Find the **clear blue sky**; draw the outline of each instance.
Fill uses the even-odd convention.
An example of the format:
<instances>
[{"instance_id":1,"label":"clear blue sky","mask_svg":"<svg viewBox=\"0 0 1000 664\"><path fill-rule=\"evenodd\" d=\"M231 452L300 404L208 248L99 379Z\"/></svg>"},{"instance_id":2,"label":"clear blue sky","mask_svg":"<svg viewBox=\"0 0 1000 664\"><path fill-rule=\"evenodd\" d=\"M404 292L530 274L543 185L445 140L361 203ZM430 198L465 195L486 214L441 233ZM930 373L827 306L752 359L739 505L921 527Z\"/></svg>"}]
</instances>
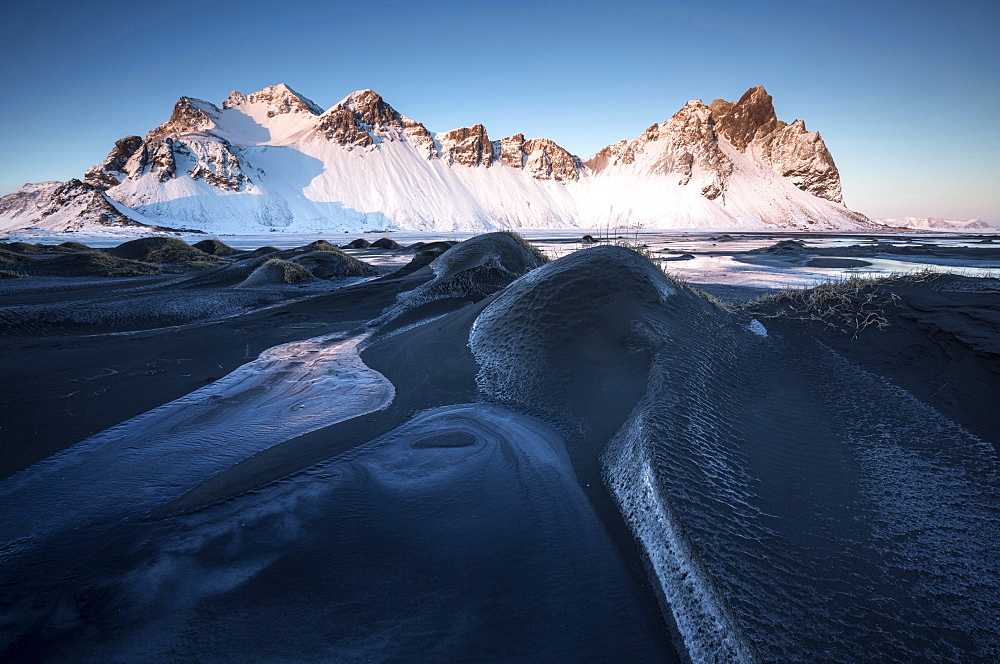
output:
<instances>
[{"instance_id":1,"label":"clear blue sky","mask_svg":"<svg viewBox=\"0 0 1000 664\"><path fill-rule=\"evenodd\" d=\"M248 93L282 81L327 108L354 89L373 88L401 112L438 131L482 122L494 139L515 133L549 137L581 157L666 119L690 99L738 98L747 88L762 83L773 96L781 120L805 119L808 129L821 131L840 169L848 205L871 216L978 217L1000 225L1000 4L993 0L966 2L701 2L420 2L328 3L250 0L238 3L49 2L4 4L0 12L0 84L0 193L8 193L25 182L69 179L102 160L118 137L144 133L166 119L179 95L193 96L220 104L232 89Z\"/></svg>"}]
</instances>

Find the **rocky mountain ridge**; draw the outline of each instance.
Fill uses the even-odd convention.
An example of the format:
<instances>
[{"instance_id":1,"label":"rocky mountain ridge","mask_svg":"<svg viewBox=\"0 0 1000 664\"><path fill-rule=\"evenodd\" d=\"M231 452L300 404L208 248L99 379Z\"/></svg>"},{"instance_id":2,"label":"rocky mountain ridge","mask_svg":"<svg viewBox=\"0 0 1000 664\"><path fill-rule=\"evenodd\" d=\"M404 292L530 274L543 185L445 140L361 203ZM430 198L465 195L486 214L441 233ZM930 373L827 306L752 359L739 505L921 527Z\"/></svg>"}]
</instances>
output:
<instances>
[{"instance_id":1,"label":"rocky mountain ridge","mask_svg":"<svg viewBox=\"0 0 1000 664\"><path fill-rule=\"evenodd\" d=\"M118 140L104 161L90 169L70 189L99 194L86 206L66 207L53 188L30 185L0 200L0 229L52 226L53 219L71 218L98 225L137 224L197 227L210 232L361 230L360 226L417 229L480 230L502 227L586 227L639 224L648 227L833 229L870 227L867 218L844 207L838 170L819 133L806 131L803 121L788 124L777 119L771 96L761 87L750 88L737 102L692 100L665 122L651 126L637 138L610 145L584 162L548 138L527 139L520 133L493 141L482 124L435 133L397 111L373 90L355 91L326 111L284 84L248 94L233 91L221 106L186 96L177 101L168 120L142 137L128 136Z\"/></svg>"}]
</instances>

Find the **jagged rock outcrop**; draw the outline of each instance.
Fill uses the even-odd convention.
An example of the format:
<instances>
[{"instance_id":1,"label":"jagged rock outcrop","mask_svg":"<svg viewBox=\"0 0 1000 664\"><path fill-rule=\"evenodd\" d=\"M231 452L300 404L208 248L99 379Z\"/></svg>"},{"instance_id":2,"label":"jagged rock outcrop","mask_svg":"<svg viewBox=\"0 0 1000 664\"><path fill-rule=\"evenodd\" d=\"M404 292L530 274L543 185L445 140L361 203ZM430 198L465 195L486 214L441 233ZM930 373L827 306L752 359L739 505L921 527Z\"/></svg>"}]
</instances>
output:
<instances>
[{"instance_id":1,"label":"jagged rock outcrop","mask_svg":"<svg viewBox=\"0 0 1000 664\"><path fill-rule=\"evenodd\" d=\"M598 173L614 166L635 164L639 159L645 171L655 175L676 176L675 183L687 187L695 177L701 194L711 201L724 194L728 178L734 166L719 146L711 111L699 100L692 100L664 123L651 126L637 138L630 141L623 141L605 148L584 163L591 170Z\"/></svg>"},{"instance_id":2,"label":"jagged rock outcrop","mask_svg":"<svg viewBox=\"0 0 1000 664\"><path fill-rule=\"evenodd\" d=\"M146 142L151 143L166 135L187 132L196 132L207 131L216 127L216 119L221 110L208 102L187 97L181 97L175 105L170 118L164 123L147 134Z\"/></svg>"},{"instance_id":3,"label":"jagged rock outcrop","mask_svg":"<svg viewBox=\"0 0 1000 664\"><path fill-rule=\"evenodd\" d=\"M119 184L126 171L126 166L133 155L142 150L144 146L143 138L136 136L127 136L117 141L115 145L102 164L94 166L87 170L84 179L87 183L102 189L107 189Z\"/></svg>"},{"instance_id":4,"label":"jagged rock outcrop","mask_svg":"<svg viewBox=\"0 0 1000 664\"><path fill-rule=\"evenodd\" d=\"M524 134L519 133L512 136L506 137L494 142L493 147L494 154L498 160L508 165L518 169L523 169L527 156L524 150L525 139Z\"/></svg>"},{"instance_id":5,"label":"jagged rock outcrop","mask_svg":"<svg viewBox=\"0 0 1000 664\"><path fill-rule=\"evenodd\" d=\"M372 90L361 90L353 93L332 108L321 115L316 130L332 142L351 147L367 147L375 144L377 137L392 140L410 139L427 157L431 156L433 143L430 132L421 124L402 115L385 102L383 98Z\"/></svg>"},{"instance_id":6,"label":"jagged rock outcrop","mask_svg":"<svg viewBox=\"0 0 1000 664\"><path fill-rule=\"evenodd\" d=\"M441 146L441 158L446 160L450 164L458 164L464 166L474 167L478 166L489 167L493 161L493 146L483 125L479 124L470 127L461 128L438 134L437 138Z\"/></svg>"},{"instance_id":7,"label":"jagged rock outcrop","mask_svg":"<svg viewBox=\"0 0 1000 664\"><path fill-rule=\"evenodd\" d=\"M710 107L717 131L741 152L757 150L762 160L800 189L822 198L838 203L842 202L842 189L838 171L830 153L818 132L807 132L804 121L798 120L789 125L777 118L771 97L761 85L750 89L736 103L718 99L713 102Z\"/></svg>"},{"instance_id":8,"label":"jagged rock outcrop","mask_svg":"<svg viewBox=\"0 0 1000 664\"><path fill-rule=\"evenodd\" d=\"M735 147L743 153L756 138L761 138L786 125L777 119L771 97L762 86L749 89L737 102L731 102L721 99L715 99L709 107L717 130L724 137Z\"/></svg>"},{"instance_id":9,"label":"jagged rock outcrop","mask_svg":"<svg viewBox=\"0 0 1000 664\"><path fill-rule=\"evenodd\" d=\"M248 104L265 104L269 107L266 113L269 118L288 113L309 113L315 115L319 115L323 112L321 108L309 99L296 92L284 84L279 84L248 95L235 91L231 92L229 96L223 103L223 109L238 109Z\"/></svg>"},{"instance_id":10,"label":"jagged rock outcrop","mask_svg":"<svg viewBox=\"0 0 1000 664\"><path fill-rule=\"evenodd\" d=\"M580 175L581 160L548 138L525 139L522 133L493 142L493 153L495 158L515 168L522 169L537 180L554 180L558 182L577 181Z\"/></svg>"}]
</instances>

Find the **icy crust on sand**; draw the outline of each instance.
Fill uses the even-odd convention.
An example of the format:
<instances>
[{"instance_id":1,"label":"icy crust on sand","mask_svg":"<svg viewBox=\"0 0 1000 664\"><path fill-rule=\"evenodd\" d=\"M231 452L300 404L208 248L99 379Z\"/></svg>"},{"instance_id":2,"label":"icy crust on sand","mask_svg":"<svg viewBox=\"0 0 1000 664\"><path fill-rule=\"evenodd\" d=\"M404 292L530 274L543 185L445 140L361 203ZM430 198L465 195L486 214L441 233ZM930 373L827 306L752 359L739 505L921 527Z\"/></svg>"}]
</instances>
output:
<instances>
[{"instance_id":1,"label":"icy crust on sand","mask_svg":"<svg viewBox=\"0 0 1000 664\"><path fill-rule=\"evenodd\" d=\"M390 381L362 363L356 348L365 335L346 338L330 335L273 347L225 377L190 394L113 427L0 482L0 559L27 553L48 538L74 529L113 524L121 520L143 515L256 452L312 430L387 407L396 394Z\"/></svg>"},{"instance_id":2,"label":"icy crust on sand","mask_svg":"<svg viewBox=\"0 0 1000 664\"><path fill-rule=\"evenodd\" d=\"M999 559L992 545L1000 536L995 460L990 448L905 392L861 372L833 353L809 352L772 337L760 337L742 327L716 325L711 319L690 316L653 324L663 343L652 361L647 395L608 447L602 459L606 481L643 546L693 661L770 661L856 662L860 652L879 662L994 660L1000 647L996 607L1000 597Z\"/></svg>"},{"instance_id":3,"label":"icy crust on sand","mask_svg":"<svg viewBox=\"0 0 1000 664\"><path fill-rule=\"evenodd\" d=\"M542 265L543 260L531 252L508 233L498 232L476 236L450 248L432 262L429 267L434 272L434 278L413 290L402 293L397 303L375 322L384 323L405 312L434 301L451 298L465 298L479 300L500 290L523 275Z\"/></svg>"},{"instance_id":4,"label":"icy crust on sand","mask_svg":"<svg viewBox=\"0 0 1000 664\"><path fill-rule=\"evenodd\" d=\"M658 581L657 596L669 609L687 656L695 663L740 664L760 661L755 651L738 626L724 598L717 589L709 572L701 562L696 549L684 532L682 521L658 486L659 482L650 460L650 446L640 423L634 420L612 441L603 459L605 482L616 499L624 517L642 546L647 564Z\"/></svg>"},{"instance_id":5,"label":"icy crust on sand","mask_svg":"<svg viewBox=\"0 0 1000 664\"><path fill-rule=\"evenodd\" d=\"M575 478L562 437L541 422L497 406L479 403L448 406L423 412L391 432L293 476L209 508L170 519L139 522L113 542L120 555L112 570L93 581L84 618L62 608L73 603L51 587L24 597L25 575L4 587L28 608L3 636L11 637L62 612L44 645L50 648L37 661L247 662L252 661L306 661L659 661L662 656L652 628L644 625L618 552Z\"/></svg>"},{"instance_id":6,"label":"icy crust on sand","mask_svg":"<svg viewBox=\"0 0 1000 664\"><path fill-rule=\"evenodd\" d=\"M658 583L655 589L662 603L669 609L686 654L694 664L741 664L761 661L713 578L712 573L702 561L699 549L687 534L682 515L673 507L670 491L663 486L666 482L675 490L676 478L658 468L655 462L657 432L648 425L647 418L657 408L668 409L677 403L678 393L664 382L667 375L653 367L648 392L626 424L609 443L601 459L604 481L618 503L624 517L645 552L648 568ZM705 464L697 470L710 477L728 474L724 459L718 462L700 455L695 462ZM669 343L673 335L661 328L662 338ZM739 492L734 491L724 498L740 500Z\"/></svg>"}]
</instances>

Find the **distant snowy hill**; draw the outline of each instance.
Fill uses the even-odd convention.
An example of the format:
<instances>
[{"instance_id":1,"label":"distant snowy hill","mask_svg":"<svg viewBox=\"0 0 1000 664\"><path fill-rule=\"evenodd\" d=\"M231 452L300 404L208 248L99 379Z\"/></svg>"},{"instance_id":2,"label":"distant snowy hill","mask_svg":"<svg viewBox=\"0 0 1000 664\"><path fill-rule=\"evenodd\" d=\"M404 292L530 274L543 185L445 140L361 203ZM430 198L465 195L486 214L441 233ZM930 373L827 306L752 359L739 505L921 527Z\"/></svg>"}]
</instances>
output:
<instances>
[{"instance_id":1,"label":"distant snowy hill","mask_svg":"<svg viewBox=\"0 0 1000 664\"><path fill-rule=\"evenodd\" d=\"M182 96L169 119L144 137L128 136L118 141L103 163L90 168L81 180L28 185L0 200L0 230L193 229L211 233L328 232L388 229L481 231L499 228L615 227L840 230L872 230L871 221L843 206L839 173L819 133L806 131L803 121L787 124L777 119L771 99L762 86L750 89L738 102L690 102L667 121L653 125L637 138L608 146L584 162L546 138L527 139L520 134L492 141L482 124L438 133L397 112L372 90L356 91L326 111L283 84L248 95L234 91L221 105Z\"/></svg>"},{"instance_id":2,"label":"distant snowy hill","mask_svg":"<svg viewBox=\"0 0 1000 664\"><path fill-rule=\"evenodd\" d=\"M893 227L907 228L916 230L948 232L974 232L979 231L996 232L1000 230L979 219L957 220L950 220L932 217L926 218L905 217L906 218L879 218L871 220L878 224Z\"/></svg>"}]
</instances>

